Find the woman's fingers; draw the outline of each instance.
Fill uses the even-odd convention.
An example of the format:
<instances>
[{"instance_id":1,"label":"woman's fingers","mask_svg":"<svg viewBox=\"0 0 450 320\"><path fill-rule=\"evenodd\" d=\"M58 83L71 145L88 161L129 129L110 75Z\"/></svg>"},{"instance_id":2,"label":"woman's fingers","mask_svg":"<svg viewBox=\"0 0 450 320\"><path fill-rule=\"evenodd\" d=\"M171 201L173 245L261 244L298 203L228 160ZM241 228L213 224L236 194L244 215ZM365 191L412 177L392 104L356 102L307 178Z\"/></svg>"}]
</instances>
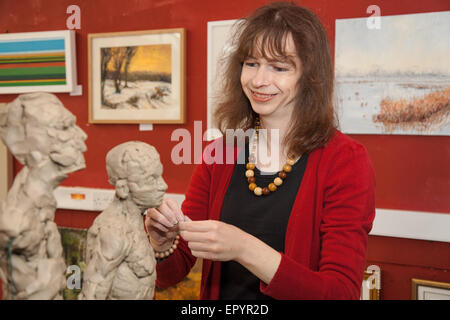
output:
<instances>
[{"instance_id":1,"label":"woman's fingers","mask_svg":"<svg viewBox=\"0 0 450 320\"><path fill-rule=\"evenodd\" d=\"M168 203L166 198L161 205L161 206L154 210L158 211L173 225L174 225L178 223L178 221L176 217L176 213L171 207Z\"/></svg>"},{"instance_id":2,"label":"woman's fingers","mask_svg":"<svg viewBox=\"0 0 450 320\"><path fill-rule=\"evenodd\" d=\"M214 240L212 235L210 233L206 232L195 232L183 230L180 230L180 234L182 238L186 241L191 242L211 242Z\"/></svg>"},{"instance_id":3,"label":"woman's fingers","mask_svg":"<svg viewBox=\"0 0 450 320\"><path fill-rule=\"evenodd\" d=\"M215 231L217 228L217 224L210 220L194 221L190 220L187 216L185 216L188 220L185 222L181 222L179 225L180 230L183 231L200 232Z\"/></svg>"},{"instance_id":4,"label":"woman's fingers","mask_svg":"<svg viewBox=\"0 0 450 320\"><path fill-rule=\"evenodd\" d=\"M175 213L175 219L176 217L177 222L181 222L185 220L185 217L178 204L175 200L168 198L167 198L165 202L165 205L171 210L174 215ZM163 203L164 205L164 202Z\"/></svg>"},{"instance_id":5,"label":"woman's fingers","mask_svg":"<svg viewBox=\"0 0 450 320\"><path fill-rule=\"evenodd\" d=\"M166 227L166 228L170 228L174 226L177 223L172 223L167 217L167 216L163 214L159 211L153 208L147 210L147 216L150 218L149 225L153 225L152 221L153 222L156 222Z\"/></svg>"},{"instance_id":6,"label":"woman's fingers","mask_svg":"<svg viewBox=\"0 0 450 320\"><path fill-rule=\"evenodd\" d=\"M152 227L157 229L163 232L167 232L170 230L164 226L160 223L155 221L154 219L153 222L151 224Z\"/></svg>"}]
</instances>

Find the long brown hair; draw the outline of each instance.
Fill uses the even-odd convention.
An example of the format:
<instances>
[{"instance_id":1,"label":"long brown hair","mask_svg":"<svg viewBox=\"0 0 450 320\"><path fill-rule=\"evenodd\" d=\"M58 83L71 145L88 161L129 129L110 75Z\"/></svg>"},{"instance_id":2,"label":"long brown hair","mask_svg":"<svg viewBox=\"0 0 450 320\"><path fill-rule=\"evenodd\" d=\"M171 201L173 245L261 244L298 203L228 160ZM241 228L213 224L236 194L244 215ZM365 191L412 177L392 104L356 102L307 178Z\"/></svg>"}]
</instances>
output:
<instances>
[{"instance_id":1,"label":"long brown hair","mask_svg":"<svg viewBox=\"0 0 450 320\"><path fill-rule=\"evenodd\" d=\"M296 103L290 127L285 137L284 143L287 147L288 155L298 156L325 145L334 132L336 127L333 104L333 81L334 77L327 36L324 29L316 15L308 9L291 3L280 2L267 5L258 9L246 19L241 19L235 26L233 50L227 58L223 74L223 85L214 116L218 128L224 134L226 129L247 129L253 127L256 116L248 99L245 95L241 86L240 78L243 61L257 50L266 58L275 57L284 57L285 39L290 34L295 43L297 54L302 64L302 74L298 83L298 91L295 99Z\"/></svg>"}]
</instances>

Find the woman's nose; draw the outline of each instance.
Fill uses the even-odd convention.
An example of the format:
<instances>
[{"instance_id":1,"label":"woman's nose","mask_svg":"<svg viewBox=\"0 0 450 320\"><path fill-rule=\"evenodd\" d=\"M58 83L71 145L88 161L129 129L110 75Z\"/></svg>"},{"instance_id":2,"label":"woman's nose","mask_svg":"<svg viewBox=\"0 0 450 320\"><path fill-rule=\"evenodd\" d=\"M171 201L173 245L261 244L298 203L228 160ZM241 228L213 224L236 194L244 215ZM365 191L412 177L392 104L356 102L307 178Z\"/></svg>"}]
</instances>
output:
<instances>
[{"instance_id":1,"label":"woman's nose","mask_svg":"<svg viewBox=\"0 0 450 320\"><path fill-rule=\"evenodd\" d=\"M264 65L262 65L257 68L256 73L255 72L253 79L252 77L252 82L253 86L258 87L264 86L265 85L269 85L271 76L267 69Z\"/></svg>"}]
</instances>

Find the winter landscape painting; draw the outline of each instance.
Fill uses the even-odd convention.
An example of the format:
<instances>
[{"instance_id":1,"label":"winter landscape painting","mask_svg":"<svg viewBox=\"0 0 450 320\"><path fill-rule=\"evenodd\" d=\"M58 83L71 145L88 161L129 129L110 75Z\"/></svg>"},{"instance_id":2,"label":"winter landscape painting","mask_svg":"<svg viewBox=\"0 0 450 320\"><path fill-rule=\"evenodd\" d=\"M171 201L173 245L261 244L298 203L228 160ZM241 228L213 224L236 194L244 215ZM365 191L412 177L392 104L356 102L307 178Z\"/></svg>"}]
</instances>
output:
<instances>
[{"instance_id":1,"label":"winter landscape painting","mask_svg":"<svg viewBox=\"0 0 450 320\"><path fill-rule=\"evenodd\" d=\"M90 89L90 121L96 123L182 123L184 119L184 33L183 29L168 29L170 30L143 31L139 32L89 35L91 84Z\"/></svg>"},{"instance_id":2,"label":"winter landscape painting","mask_svg":"<svg viewBox=\"0 0 450 320\"><path fill-rule=\"evenodd\" d=\"M346 133L375 134L446 135L450 135L450 36L450 12L427 13L381 17L379 28L368 28L367 18L346 19L336 20L335 75L335 101L339 117L341 130Z\"/></svg>"}]
</instances>

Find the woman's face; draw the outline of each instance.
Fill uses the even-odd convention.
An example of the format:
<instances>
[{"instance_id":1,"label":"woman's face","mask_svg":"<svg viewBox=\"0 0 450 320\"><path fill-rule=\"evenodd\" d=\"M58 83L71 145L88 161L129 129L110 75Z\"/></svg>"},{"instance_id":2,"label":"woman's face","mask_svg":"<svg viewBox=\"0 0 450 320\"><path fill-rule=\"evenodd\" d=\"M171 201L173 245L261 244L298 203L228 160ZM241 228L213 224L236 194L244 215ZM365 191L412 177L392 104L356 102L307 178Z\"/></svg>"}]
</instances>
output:
<instances>
[{"instance_id":1,"label":"woman's face","mask_svg":"<svg viewBox=\"0 0 450 320\"><path fill-rule=\"evenodd\" d=\"M255 57L248 57L244 62L241 74L241 84L244 92L250 101L252 108L256 113L265 118L269 117L281 119L290 119L294 106L294 99L297 93L298 87L298 81L301 76L301 61L296 52L296 48L290 33L286 38L284 53L285 52L286 59L275 58L271 59L266 59L260 55Z\"/></svg>"}]
</instances>

